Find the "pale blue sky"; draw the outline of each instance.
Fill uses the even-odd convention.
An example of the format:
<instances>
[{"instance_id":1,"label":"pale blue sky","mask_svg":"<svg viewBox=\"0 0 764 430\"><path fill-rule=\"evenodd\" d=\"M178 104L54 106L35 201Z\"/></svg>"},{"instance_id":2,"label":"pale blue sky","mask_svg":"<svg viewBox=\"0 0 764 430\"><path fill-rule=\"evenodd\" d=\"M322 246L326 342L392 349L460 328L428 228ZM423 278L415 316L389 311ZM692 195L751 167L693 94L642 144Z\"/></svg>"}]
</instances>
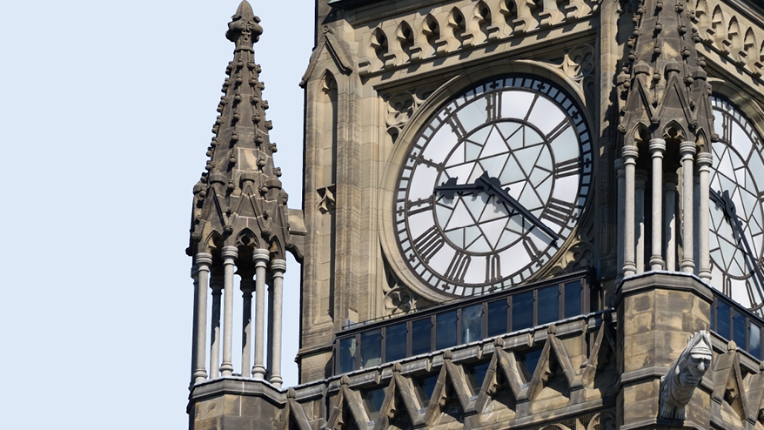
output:
<instances>
[{"instance_id":1,"label":"pale blue sky","mask_svg":"<svg viewBox=\"0 0 764 430\"><path fill-rule=\"evenodd\" d=\"M186 408L190 370L192 293L189 257L185 256L193 187L203 169L226 65L232 57L233 44L223 37L238 0L184 2L173 0L116 2L39 0L4 2L0 8L0 112L3 193L0 208L3 274L0 284L0 322L3 328L0 368L4 370L0 408L4 429L186 429ZM290 196L290 207L301 208L303 92L298 83L307 66L313 43L314 3L305 0L289 4L253 0L251 4L265 31L255 49L274 127L270 138L280 146L275 158ZM285 309L284 373L286 386L296 384L298 265L288 262L285 297L294 299Z\"/></svg>"}]
</instances>

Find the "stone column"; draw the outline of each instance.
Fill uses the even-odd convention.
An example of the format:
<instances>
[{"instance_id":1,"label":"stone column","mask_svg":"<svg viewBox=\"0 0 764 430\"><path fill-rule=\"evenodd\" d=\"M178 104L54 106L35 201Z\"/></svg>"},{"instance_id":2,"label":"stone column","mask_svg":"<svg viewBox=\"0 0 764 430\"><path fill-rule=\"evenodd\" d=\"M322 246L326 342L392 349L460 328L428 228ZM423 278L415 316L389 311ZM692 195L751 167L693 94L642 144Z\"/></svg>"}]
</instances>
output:
<instances>
[{"instance_id":1,"label":"stone column","mask_svg":"<svg viewBox=\"0 0 764 430\"><path fill-rule=\"evenodd\" d=\"M623 276L626 277L636 274L635 255L635 176L636 160L638 156L638 148L635 146L628 145L623 147L622 157L624 162L625 178L625 193L618 199L624 199L624 247L622 251L624 255Z\"/></svg>"},{"instance_id":2,"label":"stone column","mask_svg":"<svg viewBox=\"0 0 764 430\"><path fill-rule=\"evenodd\" d=\"M196 309L195 312L195 352L194 363L195 367L193 375L194 379L194 383L200 383L207 379L207 373L205 368L206 342L206 329L208 276L212 259L212 255L205 253L197 253L195 260L196 271L195 294Z\"/></svg>"},{"instance_id":3,"label":"stone column","mask_svg":"<svg viewBox=\"0 0 764 430\"><path fill-rule=\"evenodd\" d=\"M635 258L636 270L637 274L645 272L645 245L646 241L645 214L645 200L646 178L646 173L640 169L635 176L635 214L636 254Z\"/></svg>"},{"instance_id":4,"label":"stone column","mask_svg":"<svg viewBox=\"0 0 764 430\"><path fill-rule=\"evenodd\" d=\"M623 277L622 269L624 265L624 228L625 206L625 199L621 196L625 196L625 184L624 180L625 176L623 159L617 158L615 161L615 167L617 179L617 249L619 250L617 253L617 268L619 268L616 278L616 284L620 283Z\"/></svg>"},{"instance_id":5,"label":"stone column","mask_svg":"<svg viewBox=\"0 0 764 430\"><path fill-rule=\"evenodd\" d=\"M662 270L664 266L662 251L662 203L663 197L662 193L663 189L663 157L666 146L665 140L659 138L655 138L650 140L649 148L652 156L652 234L651 238L652 244L652 250L651 257L649 262L651 270Z\"/></svg>"},{"instance_id":6,"label":"stone column","mask_svg":"<svg viewBox=\"0 0 764 430\"><path fill-rule=\"evenodd\" d=\"M224 330L223 353L223 361L220 369L223 377L232 376L233 367L232 364L232 348L233 314L233 290L234 262L238 255L237 247L231 246L226 246L222 248L222 253L224 268L224 289L225 293L224 312Z\"/></svg>"},{"instance_id":7,"label":"stone column","mask_svg":"<svg viewBox=\"0 0 764 430\"><path fill-rule=\"evenodd\" d=\"M699 174L698 226L699 234L698 240L699 244L699 255L697 256L699 264L699 277L706 282L710 283L711 279L711 269L709 249L709 216L710 212L709 203L709 173L713 160L712 154L708 152L703 152L698 155L697 159Z\"/></svg>"},{"instance_id":8,"label":"stone column","mask_svg":"<svg viewBox=\"0 0 764 430\"><path fill-rule=\"evenodd\" d=\"M219 377L220 343L220 328L221 298L221 293L224 285L223 278L218 275L213 275L210 282L210 286L212 290L212 309L211 313L212 319L211 325L210 362L210 379L215 379Z\"/></svg>"},{"instance_id":9,"label":"stone column","mask_svg":"<svg viewBox=\"0 0 764 430\"><path fill-rule=\"evenodd\" d=\"M242 377L247 378L251 376L251 369L252 329L251 319L252 321L252 293L255 288L255 283L251 273L242 275L240 286L242 293L243 302L242 309L242 363L241 367Z\"/></svg>"},{"instance_id":10,"label":"stone column","mask_svg":"<svg viewBox=\"0 0 764 430\"><path fill-rule=\"evenodd\" d=\"M676 209L677 179L676 174L672 173L667 173L664 178L664 185L665 213L664 223L665 233L665 242L664 246L666 257L666 270L671 271L676 271Z\"/></svg>"},{"instance_id":11,"label":"stone column","mask_svg":"<svg viewBox=\"0 0 764 430\"><path fill-rule=\"evenodd\" d=\"M271 292L272 296L272 312L270 322L272 329L272 341L270 346L269 362L271 363L270 374L270 383L279 388L280 388L283 381L280 374L282 330L282 314L283 300L282 296L283 284L283 276L286 269L286 260L280 259L274 259L271 263L271 272L273 279Z\"/></svg>"},{"instance_id":12,"label":"stone column","mask_svg":"<svg viewBox=\"0 0 764 430\"><path fill-rule=\"evenodd\" d=\"M254 379L264 379L265 375L264 358L265 317L265 291L266 269L271 253L266 249L256 249L253 254L253 260L255 264L256 276L256 282L255 291L256 295L255 324L255 352L254 365L252 371Z\"/></svg>"},{"instance_id":13,"label":"stone column","mask_svg":"<svg viewBox=\"0 0 764 430\"><path fill-rule=\"evenodd\" d=\"M681 271L687 273L694 273L694 269L695 265L693 251L694 244L693 233L693 203L694 183L693 179L694 175L694 161L696 149L695 143L687 141L680 144L680 153L682 165L682 218L683 256L681 264Z\"/></svg>"}]
</instances>

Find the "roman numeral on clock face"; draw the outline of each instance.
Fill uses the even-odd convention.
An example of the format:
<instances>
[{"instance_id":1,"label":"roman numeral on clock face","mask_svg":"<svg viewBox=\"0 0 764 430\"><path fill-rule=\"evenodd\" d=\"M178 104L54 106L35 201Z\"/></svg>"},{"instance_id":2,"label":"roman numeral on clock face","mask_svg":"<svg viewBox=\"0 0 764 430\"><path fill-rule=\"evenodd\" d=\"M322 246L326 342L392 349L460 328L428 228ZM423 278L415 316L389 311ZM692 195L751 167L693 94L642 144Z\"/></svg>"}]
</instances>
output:
<instances>
[{"instance_id":1,"label":"roman numeral on clock face","mask_svg":"<svg viewBox=\"0 0 764 430\"><path fill-rule=\"evenodd\" d=\"M555 165L554 175L555 179L580 174L580 168L579 164L578 159L575 158L570 160L559 163Z\"/></svg>"},{"instance_id":2,"label":"roman numeral on clock face","mask_svg":"<svg viewBox=\"0 0 764 430\"><path fill-rule=\"evenodd\" d=\"M451 127L453 132L457 135L460 140L465 136L467 132L462 124L459 119L457 115L451 115L445 120Z\"/></svg>"},{"instance_id":3,"label":"roman numeral on clock face","mask_svg":"<svg viewBox=\"0 0 764 430\"><path fill-rule=\"evenodd\" d=\"M498 281L501 277L500 258L498 254L492 254L487 257L486 262L486 283L490 283Z\"/></svg>"},{"instance_id":4,"label":"roman numeral on clock face","mask_svg":"<svg viewBox=\"0 0 764 430\"><path fill-rule=\"evenodd\" d=\"M471 261L471 257L469 255L459 252L457 252L454 256L445 274L445 277L450 280L456 282L463 282L466 273Z\"/></svg>"},{"instance_id":5,"label":"roman numeral on clock face","mask_svg":"<svg viewBox=\"0 0 764 430\"><path fill-rule=\"evenodd\" d=\"M413 241L415 247L418 251L421 260L425 263L429 263L430 259L443 247L444 241L437 228L434 226L427 230Z\"/></svg>"},{"instance_id":6,"label":"roman numeral on clock face","mask_svg":"<svg viewBox=\"0 0 764 430\"><path fill-rule=\"evenodd\" d=\"M572 203L553 198L552 198L541 217L554 223L561 226L566 226L576 207Z\"/></svg>"},{"instance_id":7,"label":"roman numeral on clock face","mask_svg":"<svg viewBox=\"0 0 764 430\"><path fill-rule=\"evenodd\" d=\"M493 92L486 95L486 102L487 122L492 121L500 117L501 107L501 99L497 92Z\"/></svg>"}]
</instances>

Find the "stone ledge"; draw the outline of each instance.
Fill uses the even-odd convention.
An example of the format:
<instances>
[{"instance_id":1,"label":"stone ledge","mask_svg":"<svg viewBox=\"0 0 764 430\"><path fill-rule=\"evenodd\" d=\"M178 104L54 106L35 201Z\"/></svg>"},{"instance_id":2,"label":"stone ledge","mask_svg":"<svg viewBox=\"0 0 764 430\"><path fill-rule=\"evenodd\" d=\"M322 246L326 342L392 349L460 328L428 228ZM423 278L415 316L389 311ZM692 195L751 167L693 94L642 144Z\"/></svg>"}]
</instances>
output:
<instances>
[{"instance_id":1,"label":"stone ledge","mask_svg":"<svg viewBox=\"0 0 764 430\"><path fill-rule=\"evenodd\" d=\"M659 379L668 373L669 367L658 366L654 366L633 371L623 373L616 384L616 390L620 391L624 385L636 383L651 379ZM713 392L713 382L708 376L704 376L701 381L700 387L709 393Z\"/></svg>"},{"instance_id":2,"label":"stone ledge","mask_svg":"<svg viewBox=\"0 0 764 430\"><path fill-rule=\"evenodd\" d=\"M263 398L277 406L282 407L286 402L286 391L281 391L267 381L236 377L225 377L194 385L189 395L189 405L194 402L208 398L227 394L240 395Z\"/></svg>"},{"instance_id":3,"label":"stone ledge","mask_svg":"<svg viewBox=\"0 0 764 430\"><path fill-rule=\"evenodd\" d=\"M644 290L659 289L665 289L679 291L687 291L694 292L709 302L712 302L714 296L711 288L695 275L680 272L658 271L651 271L625 278L617 288L613 302L613 306L617 307L624 296L633 294ZM696 281L692 283L687 283L688 278Z\"/></svg>"},{"instance_id":4,"label":"stone ledge","mask_svg":"<svg viewBox=\"0 0 764 430\"><path fill-rule=\"evenodd\" d=\"M620 425L620 430L632 430L644 428L644 429L667 428L674 428L691 429L706 430L710 427L700 425L690 420L678 421L660 419L655 418L632 422L621 426Z\"/></svg>"}]
</instances>

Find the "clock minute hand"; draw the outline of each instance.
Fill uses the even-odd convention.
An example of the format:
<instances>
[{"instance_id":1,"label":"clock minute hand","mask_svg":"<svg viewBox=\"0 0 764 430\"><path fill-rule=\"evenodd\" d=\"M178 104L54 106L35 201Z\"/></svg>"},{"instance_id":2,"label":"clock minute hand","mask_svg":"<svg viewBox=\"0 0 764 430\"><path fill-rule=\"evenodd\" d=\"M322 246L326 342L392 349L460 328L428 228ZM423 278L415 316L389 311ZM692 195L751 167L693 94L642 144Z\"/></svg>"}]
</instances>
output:
<instances>
[{"instance_id":1,"label":"clock minute hand","mask_svg":"<svg viewBox=\"0 0 764 430\"><path fill-rule=\"evenodd\" d=\"M489 177L487 172L484 172L475 182L475 186L482 185L483 190L490 195L495 195L509 205L518 212L526 219L536 226L555 241L559 239L559 236L550 228L544 224L508 193L508 188L505 190L501 188L500 183L498 179Z\"/></svg>"}]
</instances>

